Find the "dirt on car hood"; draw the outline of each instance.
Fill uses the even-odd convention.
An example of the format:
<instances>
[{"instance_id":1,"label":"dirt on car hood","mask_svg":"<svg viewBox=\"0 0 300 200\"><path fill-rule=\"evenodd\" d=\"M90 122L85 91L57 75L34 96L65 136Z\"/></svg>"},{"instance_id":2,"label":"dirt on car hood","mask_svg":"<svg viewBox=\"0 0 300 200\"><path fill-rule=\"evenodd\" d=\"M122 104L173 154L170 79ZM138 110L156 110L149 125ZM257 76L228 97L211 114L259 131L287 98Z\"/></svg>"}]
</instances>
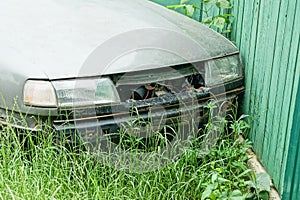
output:
<instances>
[{"instance_id":1,"label":"dirt on car hood","mask_svg":"<svg viewBox=\"0 0 300 200\"><path fill-rule=\"evenodd\" d=\"M28 78L40 78L53 80L58 79L87 76L92 76L156 68L195 61L205 60L237 52L236 47L227 39L197 22L149 1L141 0L112 0L108 1L100 0L26 0L0 1L0 68L2 73L6 70L21 74Z\"/></svg>"}]
</instances>

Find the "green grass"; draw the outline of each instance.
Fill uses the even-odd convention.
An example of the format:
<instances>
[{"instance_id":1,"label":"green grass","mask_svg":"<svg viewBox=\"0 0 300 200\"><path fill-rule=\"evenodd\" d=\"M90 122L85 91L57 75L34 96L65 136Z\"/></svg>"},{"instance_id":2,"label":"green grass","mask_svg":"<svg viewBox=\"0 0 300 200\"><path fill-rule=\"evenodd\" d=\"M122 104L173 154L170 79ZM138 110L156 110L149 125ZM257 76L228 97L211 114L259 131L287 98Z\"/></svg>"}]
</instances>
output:
<instances>
[{"instance_id":1,"label":"green grass","mask_svg":"<svg viewBox=\"0 0 300 200\"><path fill-rule=\"evenodd\" d=\"M246 125L232 116L233 123L232 128L226 131L216 144L207 154L203 155L197 141L183 152L179 159L160 169L145 173L131 173L115 169L104 165L93 156L84 151L74 152L54 143L52 135L46 132L44 138L39 138L35 144L31 143L33 133L26 133L26 140L29 144L24 144L14 129L7 127L2 128L3 137L0 138L0 199L7 199L245 199L247 196L252 199L256 199L253 172L247 168L247 159L246 150L250 145L249 141L239 142L237 135L245 129L240 125ZM241 131L236 133L231 130Z\"/></svg>"}]
</instances>

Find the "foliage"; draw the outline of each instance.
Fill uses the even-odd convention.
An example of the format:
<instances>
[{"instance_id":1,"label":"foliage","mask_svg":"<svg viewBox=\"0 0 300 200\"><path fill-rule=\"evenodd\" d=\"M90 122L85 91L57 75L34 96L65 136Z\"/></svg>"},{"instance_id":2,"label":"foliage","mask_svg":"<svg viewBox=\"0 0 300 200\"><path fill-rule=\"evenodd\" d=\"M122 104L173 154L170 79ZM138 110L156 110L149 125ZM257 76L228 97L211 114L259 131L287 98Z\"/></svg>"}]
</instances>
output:
<instances>
[{"instance_id":1,"label":"foliage","mask_svg":"<svg viewBox=\"0 0 300 200\"><path fill-rule=\"evenodd\" d=\"M179 5L171 5L167 6L168 8L176 10L179 9L183 9L184 14L189 17L196 17L194 16L197 11L200 13L198 18L201 23L205 24L223 34L230 33L231 31L231 27L233 15L228 12L232 7L232 5L229 0L199 0L198 4L190 2L192 1L190 0L181 0ZM217 12L213 12L214 9Z\"/></svg>"},{"instance_id":2,"label":"foliage","mask_svg":"<svg viewBox=\"0 0 300 200\"><path fill-rule=\"evenodd\" d=\"M160 169L146 173L131 173L106 166L86 151L78 149L74 151L55 141L54 133L51 129L36 133L28 131L23 134L25 138L20 138L21 131L17 131L9 125L2 128L2 136L0 140L0 199L7 199L231 199L235 200L244 199L255 199L262 198L263 193L269 190L267 177L262 174L257 176L246 167L248 158L246 151L250 146L250 141L240 142L236 136L246 130L243 120L233 113L230 118L215 118L223 123L212 125L214 115L210 115L209 121L202 131L207 131L212 128L218 130L222 130L222 135L214 146L204 155L200 145L201 135L194 140L194 144L184 150L179 159L175 160L170 164ZM209 103L206 109L210 110L219 109L214 103ZM240 122L235 122L236 117Z\"/></svg>"}]
</instances>

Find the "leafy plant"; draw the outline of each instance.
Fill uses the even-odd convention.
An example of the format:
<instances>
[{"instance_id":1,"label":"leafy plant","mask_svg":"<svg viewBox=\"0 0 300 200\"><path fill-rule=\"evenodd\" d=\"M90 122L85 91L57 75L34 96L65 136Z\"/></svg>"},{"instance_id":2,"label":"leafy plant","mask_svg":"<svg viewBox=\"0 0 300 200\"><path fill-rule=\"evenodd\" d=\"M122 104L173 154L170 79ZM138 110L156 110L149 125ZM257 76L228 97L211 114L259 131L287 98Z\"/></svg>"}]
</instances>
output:
<instances>
[{"instance_id":1,"label":"leafy plant","mask_svg":"<svg viewBox=\"0 0 300 200\"><path fill-rule=\"evenodd\" d=\"M208 122L203 131L215 130L222 132L215 145L211 146L210 150L203 155L203 149L199 142L203 137L195 138L194 143L184 149L180 157L162 168L146 173L130 173L105 165L91 154L80 148L75 152L66 148L63 142L58 143L54 140L55 134L50 128L43 131L39 134L24 130L25 140L30 142L28 144L19 138L19 133L9 123L0 130L4 136L0 138L0 155L1 159L0 168L0 199L214 199L231 199L235 200L244 199L262 199L268 190L266 175L256 175L246 167L248 158L246 151L250 146L250 141L240 142L236 137L227 137L232 135L235 130L238 134L246 130L242 128L231 129L226 127L238 120L240 125L244 119L238 117L234 106L231 117L225 116L216 118L213 112L218 112L218 106L212 102L205 107L210 111ZM136 149L140 147L142 141L129 139L125 137L127 148ZM130 130L136 127L132 124L128 124ZM137 121L138 125L144 121ZM137 163L128 163L134 165Z\"/></svg>"},{"instance_id":2,"label":"leafy plant","mask_svg":"<svg viewBox=\"0 0 300 200\"><path fill-rule=\"evenodd\" d=\"M236 139L239 135L247 136L248 134L249 128L250 130L250 125L248 124L246 120L249 116L249 115L242 114L241 116L238 116L238 103L237 103L233 105L232 104L232 108L233 112L232 113L228 115L231 119L230 129L231 129L234 135Z\"/></svg>"},{"instance_id":3,"label":"leafy plant","mask_svg":"<svg viewBox=\"0 0 300 200\"><path fill-rule=\"evenodd\" d=\"M211 182L207 186L201 197L201 200L210 199L222 199L241 200L246 198L247 194L243 194L239 189L231 190L230 186L232 183L233 182L229 180L221 177L218 173L213 173L211 177Z\"/></svg>"},{"instance_id":4,"label":"leafy plant","mask_svg":"<svg viewBox=\"0 0 300 200\"><path fill-rule=\"evenodd\" d=\"M198 12L199 10L199 15L198 19L201 23L205 24L223 34L229 33L231 32L231 28L232 20L234 16L228 12L232 7L232 5L229 0L199 0L199 4L193 3L189 0L181 0L179 4L177 5L171 5L167 6L168 8L176 10L181 9L182 9L184 14L189 17L196 17L194 16L197 10ZM215 11L217 12L212 12Z\"/></svg>"},{"instance_id":5,"label":"leafy plant","mask_svg":"<svg viewBox=\"0 0 300 200\"><path fill-rule=\"evenodd\" d=\"M259 200L267 200L269 199L270 185L270 181L271 181L270 177L267 173L263 172L261 172L257 174L253 173L251 180L245 182L245 184L250 186L253 190L254 192L248 195L248 199Z\"/></svg>"}]
</instances>

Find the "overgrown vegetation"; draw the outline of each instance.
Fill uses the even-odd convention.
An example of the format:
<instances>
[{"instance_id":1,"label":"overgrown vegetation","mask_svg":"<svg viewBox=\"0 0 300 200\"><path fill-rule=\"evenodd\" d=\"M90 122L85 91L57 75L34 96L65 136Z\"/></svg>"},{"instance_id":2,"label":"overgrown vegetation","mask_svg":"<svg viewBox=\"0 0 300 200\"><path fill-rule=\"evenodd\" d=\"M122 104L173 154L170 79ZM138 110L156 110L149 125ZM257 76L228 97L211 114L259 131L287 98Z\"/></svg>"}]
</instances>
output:
<instances>
[{"instance_id":1,"label":"overgrown vegetation","mask_svg":"<svg viewBox=\"0 0 300 200\"><path fill-rule=\"evenodd\" d=\"M181 9L183 9L183 12L186 16L197 19L200 22L204 24L208 25L208 27L212 28L221 33L225 35L226 35L231 32L231 25L233 21L234 16L230 13L231 8L232 10L232 5L229 0L198 0L198 3L195 3L195 1L187 0L181 0L179 4L177 5L171 5L167 6L168 8L176 10ZM194 15L196 14L197 12L199 16Z\"/></svg>"},{"instance_id":2,"label":"overgrown vegetation","mask_svg":"<svg viewBox=\"0 0 300 200\"><path fill-rule=\"evenodd\" d=\"M250 147L250 141L240 142L237 136L246 132L249 127L243 118L237 118L235 106L232 113L228 118L217 118L220 122L217 127L222 127L222 134L217 143L207 154L203 155L201 143L196 138L194 144L187 148L179 158L163 168L146 173L131 173L115 169L104 165L86 151L71 151L53 141L53 133L49 130L45 130L40 137L30 132L25 133L25 139L20 140L19 133L10 126L3 127L0 142L0 199L236 199L257 199L266 188L266 177L256 177L252 170L247 169L247 160L246 149ZM216 128L212 123L207 123L205 130ZM207 108L212 110L216 107L210 103Z\"/></svg>"}]
</instances>

